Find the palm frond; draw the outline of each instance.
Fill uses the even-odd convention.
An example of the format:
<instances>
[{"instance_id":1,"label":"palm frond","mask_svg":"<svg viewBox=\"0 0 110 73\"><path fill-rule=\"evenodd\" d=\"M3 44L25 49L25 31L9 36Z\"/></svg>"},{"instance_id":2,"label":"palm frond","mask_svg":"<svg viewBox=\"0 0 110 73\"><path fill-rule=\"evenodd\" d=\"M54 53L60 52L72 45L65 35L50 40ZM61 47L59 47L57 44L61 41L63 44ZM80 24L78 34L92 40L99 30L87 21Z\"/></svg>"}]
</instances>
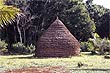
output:
<instances>
[{"instance_id":1,"label":"palm frond","mask_svg":"<svg viewBox=\"0 0 110 73\"><path fill-rule=\"evenodd\" d=\"M0 0L0 5L3 5L4 1L5 0Z\"/></svg>"},{"instance_id":2,"label":"palm frond","mask_svg":"<svg viewBox=\"0 0 110 73\"><path fill-rule=\"evenodd\" d=\"M7 23L11 23L11 20L12 22L15 18L20 12L20 10L19 9L12 6L2 5L0 5L0 26L3 26L4 24L7 25Z\"/></svg>"}]
</instances>

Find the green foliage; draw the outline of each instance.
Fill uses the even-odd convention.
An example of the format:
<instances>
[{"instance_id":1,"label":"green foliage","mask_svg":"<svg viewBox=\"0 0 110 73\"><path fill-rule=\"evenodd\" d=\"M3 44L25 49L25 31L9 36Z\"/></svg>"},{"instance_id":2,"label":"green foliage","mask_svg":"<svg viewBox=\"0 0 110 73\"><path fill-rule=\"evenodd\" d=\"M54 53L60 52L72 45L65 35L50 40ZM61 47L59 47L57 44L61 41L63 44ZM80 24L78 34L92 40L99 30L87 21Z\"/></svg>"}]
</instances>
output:
<instances>
[{"instance_id":1,"label":"green foliage","mask_svg":"<svg viewBox=\"0 0 110 73\"><path fill-rule=\"evenodd\" d=\"M11 52L14 54L26 54L28 51L25 45L19 42L17 43L12 45L13 49L12 47L13 51Z\"/></svg>"},{"instance_id":2,"label":"green foliage","mask_svg":"<svg viewBox=\"0 0 110 73\"><path fill-rule=\"evenodd\" d=\"M4 0L0 0L0 26L4 27L3 26L3 24L7 25L7 23L11 23L15 18L16 15L19 14L20 10L19 9L12 6L8 6L3 4Z\"/></svg>"},{"instance_id":3,"label":"green foliage","mask_svg":"<svg viewBox=\"0 0 110 73\"><path fill-rule=\"evenodd\" d=\"M42 1L42 0L41 1L37 0L30 0L29 2L26 0L24 1L26 2L19 0L15 1L11 0L7 0L10 1L6 4L13 4L18 7L20 7L23 11L24 13L28 14L28 17L31 18L32 18L32 20L30 24L32 24L31 26L35 27L35 29L36 27L38 38L40 34L38 33L46 30L47 30L51 23L54 23L52 22L56 19L57 15L61 21L65 24L70 31L78 40L83 41L84 41L91 37L91 34L94 32L96 27L95 26L94 22L91 20L87 10L86 9L86 8L83 2L81 1L83 0L46 0ZM35 33L36 33L36 31L32 31ZM37 37L36 41L38 39ZM20 21L23 22L25 21ZM32 27L27 27L30 28ZM32 17L29 17L30 16Z\"/></svg>"},{"instance_id":4,"label":"green foliage","mask_svg":"<svg viewBox=\"0 0 110 73\"><path fill-rule=\"evenodd\" d=\"M93 53L96 54L96 53L99 54L110 54L110 40L105 38L103 39L101 39L99 35L96 33L93 34L94 38L92 39L93 38L88 38L90 39L86 42L81 42L81 48L83 52L83 50L86 51L91 51L92 53L93 55Z\"/></svg>"},{"instance_id":5,"label":"green foliage","mask_svg":"<svg viewBox=\"0 0 110 73\"><path fill-rule=\"evenodd\" d=\"M96 31L100 36L102 38L106 37L107 39L109 36L109 22L110 14L109 16L110 12L110 9L104 8L103 6L97 5L92 3L93 0L87 0L86 3L86 7L92 20L95 22L96 26ZM105 28L106 28L106 29L105 30Z\"/></svg>"},{"instance_id":6,"label":"green foliage","mask_svg":"<svg viewBox=\"0 0 110 73\"><path fill-rule=\"evenodd\" d=\"M18 43L12 45L12 54L30 54L34 53L35 49L35 46L33 45L32 44L26 47L23 43L18 42Z\"/></svg>"},{"instance_id":7,"label":"green foliage","mask_svg":"<svg viewBox=\"0 0 110 73\"><path fill-rule=\"evenodd\" d=\"M110 40L106 39L107 38L101 39L102 38L97 38L91 39L90 37L89 42L93 44L94 48L90 50L93 51L98 51L100 55L101 54L110 54Z\"/></svg>"},{"instance_id":8,"label":"green foliage","mask_svg":"<svg viewBox=\"0 0 110 73\"><path fill-rule=\"evenodd\" d=\"M68 11L68 13L71 13L67 15L69 16L70 14L71 16L67 18L70 20L68 22L71 24L67 24L71 26L67 27L71 29L69 30L73 33L71 34L74 34L77 38L78 39L82 41L87 41L87 39L91 37L91 35L95 30L96 28L94 23L91 19L89 15L87 10L86 9L86 8L82 2L78 1L73 1L73 5L75 3L77 4L72 6L74 7L71 8L71 10L69 9L67 9L71 11Z\"/></svg>"},{"instance_id":9,"label":"green foliage","mask_svg":"<svg viewBox=\"0 0 110 73\"><path fill-rule=\"evenodd\" d=\"M8 51L7 47L8 45L4 40L3 42L0 38L0 55L7 53Z\"/></svg>"},{"instance_id":10,"label":"green foliage","mask_svg":"<svg viewBox=\"0 0 110 73\"><path fill-rule=\"evenodd\" d=\"M34 53L35 51L35 46L31 44L30 46L27 46L27 50L28 49L30 54Z\"/></svg>"},{"instance_id":11,"label":"green foliage","mask_svg":"<svg viewBox=\"0 0 110 73\"><path fill-rule=\"evenodd\" d=\"M101 17L99 20L97 28L97 32L103 39L105 37L110 39L109 35L110 33L110 29L109 31L110 25L110 18L109 20L110 16L110 10L107 12L102 16Z\"/></svg>"},{"instance_id":12,"label":"green foliage","mask_svg":"<svg viewBox=\"0 0 110 73\"><path fill-rule=\"evenodd\" d=\"M88 41L86 42L81 42L81 50L84 52L91 51L95 48L94 47L93 43L92 43Z\"/></svg>"},{"instance_id":13,"label":"green foliage","mask_svg":"<svg viewBox=\"0 0 110 73\"><path fill-rule=\"evenodd\" d=\"M100 50L100 54L110 54L110 40L109 40L105 38L103 39L102 39L99 45Z\"/></svg>"}]
</instances>

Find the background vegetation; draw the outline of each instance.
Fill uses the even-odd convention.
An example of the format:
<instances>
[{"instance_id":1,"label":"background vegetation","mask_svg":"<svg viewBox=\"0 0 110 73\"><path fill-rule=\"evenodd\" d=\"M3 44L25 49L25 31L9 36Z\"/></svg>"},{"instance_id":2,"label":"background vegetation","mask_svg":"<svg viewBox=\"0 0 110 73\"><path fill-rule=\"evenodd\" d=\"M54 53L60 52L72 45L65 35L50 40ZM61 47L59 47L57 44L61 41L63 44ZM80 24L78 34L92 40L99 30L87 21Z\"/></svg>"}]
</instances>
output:
<instances>
[{"instance_id":1,"label":"background vegetation","mask_svg":"<svg viewBox=\"0 0 110 73\"><path fill-rule=\"evenodd\" d=\"M7 1L1 0L0 5L0 18L1 16L0 22L1 26L0 35L1 42L8 44L6 46L4 45L7 52L9 54L17 53L19 50L19 54L24 54L23 51L26 53L30 53L34 51L34 49L32 50L29 49L29 46L32 45L36 45L38 39L42 34L50 25L56 18L57 16L63 22L74 36L80 41L82 46L81 49L86 51L90 51L94 52L97 51L101 53L103 49L103 55L105 51L109 53L110 48L109 44L110 44L109 38L110 40L109 27L109 17L110 9L107 9L99 5L96 5L91 2L94 0L87 0L85 4L82 0L64 0L66 1L61 0L57 1L58 0L47 0L43 1L29 0L5 0ZM3 45L1 44L0 44L1 46ZM97 33L97 37L96 35Z\"/></svg>"}]
</instances>

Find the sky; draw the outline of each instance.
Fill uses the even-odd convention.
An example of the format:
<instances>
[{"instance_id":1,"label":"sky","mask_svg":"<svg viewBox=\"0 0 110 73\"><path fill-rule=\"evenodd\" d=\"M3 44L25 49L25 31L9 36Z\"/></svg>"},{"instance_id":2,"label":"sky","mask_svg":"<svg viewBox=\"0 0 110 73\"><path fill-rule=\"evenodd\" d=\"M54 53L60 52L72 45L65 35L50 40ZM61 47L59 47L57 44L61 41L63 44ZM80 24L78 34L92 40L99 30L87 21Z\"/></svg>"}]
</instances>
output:
<instances>
[{"instance_id":1,"label":"sky","mask_svg":"<svg viewBox=\"0 0 110 73\"><path fill-rule=\"evenodd\" d=\"M93 0L94 5L95 4L102 5L106 8L109 8L110 10L110 0ZM83 0L85 1L87 0Z\"/></svg>"}]
</instances>

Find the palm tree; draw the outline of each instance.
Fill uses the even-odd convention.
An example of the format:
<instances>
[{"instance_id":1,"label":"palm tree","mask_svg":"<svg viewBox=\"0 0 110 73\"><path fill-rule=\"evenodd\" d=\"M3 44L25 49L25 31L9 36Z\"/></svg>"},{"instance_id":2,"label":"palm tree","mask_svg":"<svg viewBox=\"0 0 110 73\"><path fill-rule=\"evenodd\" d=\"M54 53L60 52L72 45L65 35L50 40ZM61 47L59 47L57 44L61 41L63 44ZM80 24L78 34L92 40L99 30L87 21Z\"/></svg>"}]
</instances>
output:
<instances>
[{"instance_id":1,"label":"palm tree","mask_svg":"<svg viewBox=\"0 0 110 73\"><path fill-rule=\"evenodd\" d=\"M6 0L0 0L0 26L4 27L3 26L8 24L6 23L12 23L10 22L14 21L15 17L20 13L20 10L18 8L11 6L4 5L4 1Z\"/></svg>"}]
</instances>

